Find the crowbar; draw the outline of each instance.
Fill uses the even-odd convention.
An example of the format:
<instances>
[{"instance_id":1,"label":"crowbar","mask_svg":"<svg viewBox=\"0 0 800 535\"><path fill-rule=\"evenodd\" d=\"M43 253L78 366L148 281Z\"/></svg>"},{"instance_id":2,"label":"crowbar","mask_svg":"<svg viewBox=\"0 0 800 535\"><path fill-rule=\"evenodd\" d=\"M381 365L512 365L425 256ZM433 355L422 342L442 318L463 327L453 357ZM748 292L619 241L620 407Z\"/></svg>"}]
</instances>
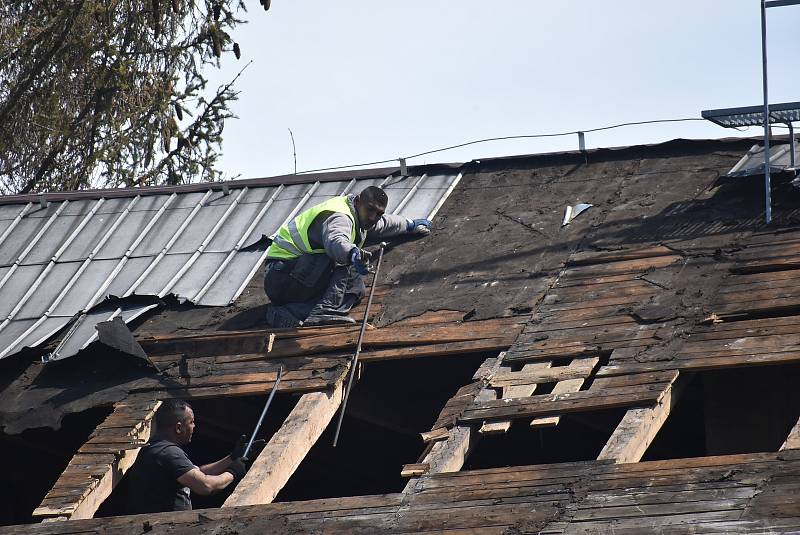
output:
<instances>
[{"instance_id":1,"label":"crowbar","mask_svg":"<svg viewBox=\"0 0 800 535\"><path fill-rule=\"evenodd\" d=\"M282 364L279 368L276 380L265 405L251 437L242 456L246 459L252 445L265 417L276 392L282 377L283 371L283 367Z\"/></svg>"},{"instance_id":2,"label":"crowbar","mask_svg":"<svg viewBox=\"0 0 800 535\"><path fill-rule=\"evenodd\" d=\"M373 298L376 282L378 278L384 250L387 245L387 242L380 242L379 254L373 279L357 343L357 347L351 362L350 372L340 412L333 442L333 447L337 446L338 439L349 396L355 377L355 372L358 365L358 361L367 324L369 313Z\"/></svg>"}]
</instances>

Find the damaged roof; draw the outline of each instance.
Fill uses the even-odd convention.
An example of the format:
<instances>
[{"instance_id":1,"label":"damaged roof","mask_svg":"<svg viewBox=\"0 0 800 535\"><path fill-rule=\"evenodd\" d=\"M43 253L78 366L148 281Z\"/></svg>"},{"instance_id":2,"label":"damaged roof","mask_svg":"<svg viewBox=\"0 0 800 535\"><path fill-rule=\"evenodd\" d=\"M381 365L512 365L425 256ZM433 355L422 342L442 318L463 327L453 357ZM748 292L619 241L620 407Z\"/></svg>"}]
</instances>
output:
<instances>
[{"instance_id":1,"label":"damaged roof","mask_svg":"<svg viewBox=\"0 0 800 535\"><path fill-rule=\"evenodd\" d=\"M427 377L416 364L390 386L363 399L386 423L400 417L420 395L419 382L442 391L460 363L478 369L446 394L450 401L431 405L431 427L413 426L427 444L403 451L411 479L405 489L383 488L371 495L268 505L274 494L257 505L155 515L44 524L15 528L15 533L143 531L186 533L336 532L605 533L617 528L629 533L665 529L671 533L738 532L799 527L800 511L790 498L798 471L799 424L779 451L641 462L645 447L630 448L626 438L657 433L682 385L694 372L766 364L800 364L800 352L791 349L800 331L800 279L796 254L800 243L800 200L785 173L774 178L774 225L763 226L760 181L724 179L753 140L675 141L654 146L484 160L464 165L463 176L438 211L430 237L392 244L385 257L362 358L368 364L350 405L363 392L379 361L428 357L443 367ZM40 505L39 518L79 517L87 495L112 492L97 481L119 471L114 456L144 434L141 413L152 415L158 400L173 396L220 399L268 391L280 365L288 372L277 390L335 400L357 339L356 326L290 330L266 329L258 308L267 302L256 276L235 303L228 307L165 307L135 328L135 338L162 373L104 348L53 364L32 363L0 392L0 422L8 435L36 427L60 425L63 415L103 406L113 410L81 448ZM582 448L609 409L620 410L621 421L613 421L599 448L576 462L544 460L531 453L545 434L531 433L532 441L512 452L489 449L494 466L480 466L480 450L455 461L448 456L495 439L505 448L503 433L554 426L574 415L589 423L577 441ZM288 418L269 440L277 448L259 456L250 483L274 478L276 464L323 464L308 452L307 424L321 433L325 420ZM374 446L390 436L375 432L368 443L362 433L353 441L372 450L352 463L324 462L324 477L334 482L367 478L374 469ZM592 203L593 207L562 227L566 205ZM797 420L796 403L784 402L769 416ZM756 421L743 431L760 438L769 422ZM737 408L748 403L754 393L736 389ZM286 438L299 425L303 442ZM791 384L791 374L769 388ZM261 316L249 325L240 323L248 315Z\"/></svg>"},{"instance_id":2,"label":"damaged roof","mask_svg":"<svg viewBox=\"0 0 800 535\"><path fill-rule=\"evenodd\" d=\"M288 177L217 184L83 192L2 198L0 204L0 331L0 359L28 347L40 346L71 323L66 335L49 359L70 357L96 339L95 324L118 317L129 323L152 309L160 299L170 295L197 305L221 307L233 303L264 262L269 237L300 211L333 196L356 192L368 186L381 185L390 193L388 211L413 218L432 217L461 177L456 166L440 166L414 176L399 176L392 170Z\"/></svg>"}]
</instances>

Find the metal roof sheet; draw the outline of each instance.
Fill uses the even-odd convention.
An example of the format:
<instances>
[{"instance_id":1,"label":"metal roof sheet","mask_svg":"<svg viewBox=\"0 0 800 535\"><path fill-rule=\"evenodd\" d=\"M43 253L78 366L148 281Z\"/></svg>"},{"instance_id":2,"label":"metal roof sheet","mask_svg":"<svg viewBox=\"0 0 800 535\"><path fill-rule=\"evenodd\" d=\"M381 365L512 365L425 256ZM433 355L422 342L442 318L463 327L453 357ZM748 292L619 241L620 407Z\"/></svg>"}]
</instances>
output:
<instances>
[{"instance_id":1,"label":"metal roof sheet","mask_svg":"<svg viewBox=\"0 0 800 535\"><path fill-rule=\"evenodd\" d=\"M94 336L96 322L109 320L109 314L91 311L111 297L124 298L135 295L164 296L171 294L201 306L224 306L233 303L267 257L265 247L248 248L266 236L272 236L282 224L304 209L330 197L360 190L370 185L382 185L390 196L387 211L413 218L433 217L462 176L455 169L445 169L431 175L370 177L358 172L354 177L344 175L297 184L297 176L285 184L239 181L233 187L217 184L198 191L197 187L132 191L125 197L114 191L107 196L65 196L57 201L41 203L24 196L15 205L6 198L0 206L0 358L43 343L75 319L75 326L52 357L60 359L75 353ZM116 312L128 322L153 307L122 305Z\"/></svg>"},{"instance_id":2,"label":"metal roof sheet","mask_svg":"<svg viewBox=\"0 0 800 535\"><path fill-rule=\"evenodd\" d=\"M754 145L728 173L727 176L734 177L739 177L764 174L764 148L760 145ZM791 145L786 144L771 146L770 159L770 171L775 173L794 169L791 164ZM800 151L797 147L795 150L795 160L800 162Z\"/></svg>"}]
</instances>

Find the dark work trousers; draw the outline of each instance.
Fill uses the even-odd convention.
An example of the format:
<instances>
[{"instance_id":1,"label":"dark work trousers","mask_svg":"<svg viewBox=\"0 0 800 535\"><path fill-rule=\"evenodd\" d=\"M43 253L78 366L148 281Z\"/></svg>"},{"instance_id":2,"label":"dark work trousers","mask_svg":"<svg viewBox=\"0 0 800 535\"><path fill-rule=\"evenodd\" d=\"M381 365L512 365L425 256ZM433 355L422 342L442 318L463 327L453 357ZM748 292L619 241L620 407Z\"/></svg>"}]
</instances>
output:
<instances>
[{"instance_id":1,"label":"dark work trousers","mask_svg":"<svg viewBox=\"0 0 800 535\"><path fill-rule=\"evenodd\" d=\"M324 315L347 315L352 308L359 303L365 293L365 286L362 278L352 266L337 266L324 254L306 254L295 260L267 260L264 284L265 291L272 304L282 306L300 321L305 321L309 316Z\"/></svg>"}]
</instances>

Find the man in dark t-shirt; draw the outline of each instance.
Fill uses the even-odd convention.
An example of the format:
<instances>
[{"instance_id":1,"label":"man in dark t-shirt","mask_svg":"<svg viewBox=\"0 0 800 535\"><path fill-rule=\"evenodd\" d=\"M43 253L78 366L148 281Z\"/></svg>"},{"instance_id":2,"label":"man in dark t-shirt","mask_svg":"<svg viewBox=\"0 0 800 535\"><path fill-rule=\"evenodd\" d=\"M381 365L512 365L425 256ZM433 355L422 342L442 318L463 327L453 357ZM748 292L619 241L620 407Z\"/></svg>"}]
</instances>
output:
<instances>
[{"instance_id":1,"label":"man in dark t-shirt","mask_svg":"<svg viewBox=\"0 0 800 535\"><path fill-rule=\"evenodd\" d=\"M231 454L218 461L198 467L190 461L182 447L190 443L195 426L193 409L185 402L180 400L168 400L163 403L155 415L155 429L150 442L143 447L129 475L131 483L126 513L134 514L192 509L191 492L206 495L217 492L243 477L246 471L243 458L246 437L242 436Z\"/></svg>"}]
</instances>

